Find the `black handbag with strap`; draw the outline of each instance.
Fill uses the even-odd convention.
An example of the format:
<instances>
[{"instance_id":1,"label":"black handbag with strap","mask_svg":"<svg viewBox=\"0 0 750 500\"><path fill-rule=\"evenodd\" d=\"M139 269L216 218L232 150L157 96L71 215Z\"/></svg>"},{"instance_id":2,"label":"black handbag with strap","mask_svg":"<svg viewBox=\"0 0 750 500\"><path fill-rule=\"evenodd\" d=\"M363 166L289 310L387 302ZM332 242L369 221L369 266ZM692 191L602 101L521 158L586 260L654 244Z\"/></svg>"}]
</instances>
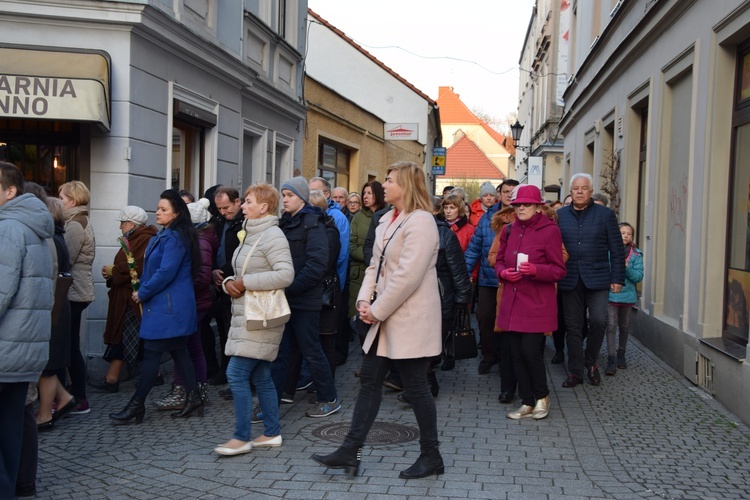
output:
<instances>
[{"instance_id":1,"label":"black handbag with strap","mask_svg":"<svg viewBox=\"0 0 750 500\"><path fill-rule=\"evenodd\" d=\"M453 324L444 340L443 347L443 352L445 359L452 360L472 359L478 357L478 351L476 338L474 330L470 324L469 316L467 308L459 306L456 313Z\"/></svg>"}]
</instances>

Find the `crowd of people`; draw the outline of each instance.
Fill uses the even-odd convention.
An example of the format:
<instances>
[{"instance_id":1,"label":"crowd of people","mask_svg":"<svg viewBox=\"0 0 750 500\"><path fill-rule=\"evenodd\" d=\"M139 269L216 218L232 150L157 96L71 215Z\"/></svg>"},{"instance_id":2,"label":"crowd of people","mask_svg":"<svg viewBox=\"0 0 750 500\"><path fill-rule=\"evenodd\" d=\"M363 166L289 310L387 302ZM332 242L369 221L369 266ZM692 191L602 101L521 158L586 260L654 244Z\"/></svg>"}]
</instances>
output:
<instances>
[{"instance_id":1,"label":"crowd of people","mask_svg":"<svg viewBox=\"0 0 750 500\"><path fill-rule=\"evenodd\" d=\"M209 385L222 386L217 394L234 402L235 426L231 438L213 450L221 456L241 455L255 448L282 446L279 404L293 403L308 386L312 394L306 414L309 418L326 418L342 409L336 383L337 368L347 362L351 341L360 342L362 355L354 375L360 377L360 391L352 407L352 423L342 445L331 454L312 456L319 464L357 474L366 437L378 413L385 388L397 389L399 399L412 407L420 432L420 457L399 477L416 478L443 473L435 401L440 389L434 369L453 370L457 361L445 355L443 345L459 311L475 310L481 351L478 374L488 374L499 364L499 403L510 404L518 397L522 406L506 414L511 419L548 417L550 406L544 351L547 335L554 338L553 365L566 361L569 374L562 387L602 383L597 359L607 333L607 376L625 368L630 311L637 300L636 284L643 278L642 255L633 242L634 227L618 219L594 191L591 175L575 173L570 180L571 194L562 202L544 202L538 188L507 179L497 187L485 182L476 200L467 200L463 188L446 188L442 197L429 196L423 170L411 161L390 165L384 181L367 181L358 194L319 178L292 177L277 188L261 182L247 187L242 195L234 186L213 186L198 200L188 191L165 190L157 201L154 227L143 207L124 206L117 217L121 235L113 262L100 269L109 297L103 340L108 368L103 378L87 380L80 342L81 314L94 299L93 263L96 245L88 213L90 192L80 180L62 184L56 198L25 179L14 165L0 163L0 240L20 250L1 253L0 263L13 278L0 291L0 396L3 457L8 457L0 489L25 494L34 489L37 433L52 430L63 416L90 413L87 388L104 393L118 393L123 377L139 375L135 390L125 407L109 416L113 424L142 423L147 414L147 396L163 379L162 355L168 352L175 366L168 392L151 403L152 409L170 411L173 418L201 417L209 400ZM282 322L249 321L247 315L258 294L269 292L282 296L289 309ZM20 324L33 326L30 334L17 339ZM253 439L252 424L262 424L262 431Z\"/></svg>"}]
</instances>

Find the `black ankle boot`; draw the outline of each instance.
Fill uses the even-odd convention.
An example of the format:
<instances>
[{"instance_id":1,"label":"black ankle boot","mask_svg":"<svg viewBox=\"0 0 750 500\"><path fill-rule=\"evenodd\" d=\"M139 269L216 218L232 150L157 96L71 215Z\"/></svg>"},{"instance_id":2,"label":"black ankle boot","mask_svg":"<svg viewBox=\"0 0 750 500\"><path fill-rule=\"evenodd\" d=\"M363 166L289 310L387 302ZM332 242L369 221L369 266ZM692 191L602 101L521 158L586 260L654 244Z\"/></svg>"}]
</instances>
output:
<instances>
[{"instance_id":1,"label":"black ankle boot","mask_svg":"<svg viewBox=\"0 0 750 500\"><path fill-rule=\"evenodd\" d=\"M439 389L439 385L435 373L431 370L427 375L428 382L429 384L430 390L434 398L438 398Z\"/></svg>"},{"instance_id":2,"label":"black ankle boot","mask_svg":"<svg viewBox=\"0 0 750 500\"><path fill-rule=\"evenodd\" d=\"M408 479L423 478L434 474L439 475L444 473L444 465L443 460L437 448L423 452L422 452L416 462L410 467L406 469L399 474L399 478Z\"/></svg>"},{"instance_id":3,"label":"black ankle boot","mask_svg":"<svg viewBox=\"0 0 750 500\"><path fill-rule=\"evenodd\" d=\"M110 414L109 417L113 420L113 424L120 425L128 423L131 419L135 418L136 424L140 424L143 420L145 413L144 399L140 399L133 396L124 408L119 412Z\"/></svg>"},{"instance_id":4,"label":"black ankle boot","mask_svg":"<svg viewBox=\"0 0 750 500\"><path fill-rule=\"evenodd\" d=\"M186 418L191 416L195 412L198 416L203 417L204 413L204 401L198 388L194 388L191 392L187 394L183 408L177 412L171 413L171 418Z\"/></svg>"},{"instance_id":5,"label":"black ankle boot","mask_svg":"<svg viewBox=\"0 0 750 500\"><path fill-rule=\"evenodd\" d=\"M323 455L313 454L312 459L318 463L327 467L335 469L344 469L346 474L352 476L356 476L361 462L361 454L362 448L358 447L350 448L342 446L332 453L328 455Z\"/></svg>"}]
</instances>

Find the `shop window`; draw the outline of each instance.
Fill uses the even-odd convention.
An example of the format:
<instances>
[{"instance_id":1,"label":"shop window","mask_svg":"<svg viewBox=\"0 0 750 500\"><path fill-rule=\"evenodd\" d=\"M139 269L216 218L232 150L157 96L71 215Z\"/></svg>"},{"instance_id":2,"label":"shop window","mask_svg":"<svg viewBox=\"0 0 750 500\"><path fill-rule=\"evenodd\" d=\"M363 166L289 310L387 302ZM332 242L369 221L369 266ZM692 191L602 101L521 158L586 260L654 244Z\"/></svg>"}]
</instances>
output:
<instances>
[{"instance_id":1,"label":"shop window","mask_svg":"<svg viewBox=\"0 0 750 500\"><path fill-rule=\"evenodd\" d=\"M727 248L727 260L728 264L725 296L724 337L743 345L747 345L750 326L750 43L739 51L737 67L737 78L735 100L735 109L733 115L733 152L729 188L729 226Z\"/></svg>"},{"instance_id":2,"label":"shop window","mask_svg":"<svg viewBox=\"0 0 750 500\"><path fill-rule=\"evenodd\" d=\"M334 143L326 142L320 142L319 147L318 170L317 175L326 179L333 186L349 186L350 168L350 150Z\"/></svg>"},{"instance_id":3,"label":"shop window","mask_svg":"<svg viewBox=\"0 0 750 500\"><path fill-rule=\"evenodd\" d=\"M56 196L59 186L66 182L79 177L78 155L79 135L79 127L77 123L37 120L9 119L0 119L0 160L16 165L23 173L26 180L35 182L40 185L50 194Z\"/></svg>"}]
</instances>

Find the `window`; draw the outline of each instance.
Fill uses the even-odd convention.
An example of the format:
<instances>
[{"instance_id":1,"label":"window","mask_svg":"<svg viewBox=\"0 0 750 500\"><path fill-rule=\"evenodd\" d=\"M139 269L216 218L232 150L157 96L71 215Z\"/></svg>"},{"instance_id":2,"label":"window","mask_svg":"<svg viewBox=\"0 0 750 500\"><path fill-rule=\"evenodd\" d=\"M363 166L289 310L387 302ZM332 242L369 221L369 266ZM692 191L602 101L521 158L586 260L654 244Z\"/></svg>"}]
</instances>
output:
<instances>
[{"instance_id":1,"label":"window","mask_svg":"<svg viewBox=\"0 0 750 500\"><path fill-rule=\"evenodd\" d=\"M329 142L320 142L319 147L318 170L318 176L322 177L329 181L332 186L349 186L349 180L350 150L339 145Z\"/></svg>"},{"instance_id":2,"label":"window","mask_svg":"<svg viewBox=\"0 0 750 500\"><path fill-rule=\"evenodd\" d=\"M35 182L40 185L50 194L56 196L60 185L68 181L79 178L78 151L80 129L77 123L39 120L5 119L0 118L0 160L16 165L23 173L26 180Z\"/></svg>"},{"instance_id":3,"label":"window","mask_svg":"<svg viewBox=\"0 0 750 500\"><path fill-rule=\"evenodd\" d=\"M172 126L171 130L172 142L168 157L167 186L178 190L185 189L192 193L197 199L216 180L216 171L218 132L216 125L218 121L218 103L172 83Z\"/></svg>"},{"instance_id":4,"label":"window","mask_svg":"<svg viewBox=\"0 0 750 500\"><path fill-rule=\"evenodd\" d=\"M746 346L748 339L748 331L750 327L750 44L746 44L739 52L737 64L737 75L735 102L735 109L733 115L733 151L730 177L729 208L729 226L727 248L727 260L728 264L725 297L724 332L722 336Z\"/></svg>"}]
</instances>

